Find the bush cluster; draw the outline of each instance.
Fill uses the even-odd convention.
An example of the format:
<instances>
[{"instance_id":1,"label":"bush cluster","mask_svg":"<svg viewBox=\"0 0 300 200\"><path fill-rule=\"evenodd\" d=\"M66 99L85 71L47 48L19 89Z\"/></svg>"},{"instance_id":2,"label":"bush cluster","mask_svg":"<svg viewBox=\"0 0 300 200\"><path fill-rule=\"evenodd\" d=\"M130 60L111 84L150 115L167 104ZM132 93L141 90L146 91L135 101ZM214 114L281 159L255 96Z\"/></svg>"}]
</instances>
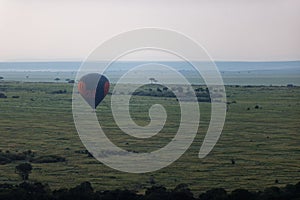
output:
<instances>
[{"instance_id":1,"label":"bush cluster","mask_svg":"<svg viewBox=\"0 0 300 200\"><path fill-rule=\"evenodd\" d=\"M188 100L188 99L184 97L188 97L191 96L192 91L183 91L185 90L181 87L175 87L170 90L168 88L158 84L149 84L151 85L146 85L133 92L132 95L141 96L163 97L175 98L176 96L173 91L178 91L178 92L183 100ZM196 88L194 91L196 95L198 102L211 102L209 91L206 87L206 89L202 88Z\"/></svg>"},{"instance_id":2,"label":"bush cluster","mask_svg":"<svg viewBox=\"0 0 300 200\"><path fill-rule=\"evenodd\" d=\"M60 156L54 155L36 156L36 154L30 150L22 152L20 152L0 151L0 164L7 164L16 161L26 161L34 163L48 163L61 162L65 162L66 160L65 158Z\"/></svg>"},{"instance_id":3,"label":"bush cluster","mask_svg":"<svg viewBox=\"0 0 300 200\"><path fill-rule=\"evenodd\" d=\"M7 97L4 93L0 93L0 98L7 98Z\"/></svg>"},{"instance_id":4,"label":"bush cluster","mask_svg":"<svg viewBox=\"0 0 300 200\"><path fill-rule=\"evenodd\" d=\"M184 184L179 185L173 189L169 190L162 186L153 186L145 191L145 194L139 194L135 191L125 190L99 191L94 191L90 182L84 182L74 188L66 189L60 189L52 191L50 190L49 186L41 183L36 183L24 182L18 185L4 184L0 184L0 199L11 200L70 200L136 200L295 200L300 198L300 182L295 185L287 185L286 187L282 188L275 187L267 188L263 191L253 192L243 189L237 189L229 193L224 189L220 188L212 189L195 197L188 187Z\"/></svg>"},{"instance_id":5,"label":"bush cluster","mask_svg":"<svg viewBox=\"0 0 300 200\"><path fill-rule=\"evenodd\" d=\"M57 90L52 92L52 94L66 94L67 92L67 90L65 89L63 90Z\"/></svg>"}]
</instances>

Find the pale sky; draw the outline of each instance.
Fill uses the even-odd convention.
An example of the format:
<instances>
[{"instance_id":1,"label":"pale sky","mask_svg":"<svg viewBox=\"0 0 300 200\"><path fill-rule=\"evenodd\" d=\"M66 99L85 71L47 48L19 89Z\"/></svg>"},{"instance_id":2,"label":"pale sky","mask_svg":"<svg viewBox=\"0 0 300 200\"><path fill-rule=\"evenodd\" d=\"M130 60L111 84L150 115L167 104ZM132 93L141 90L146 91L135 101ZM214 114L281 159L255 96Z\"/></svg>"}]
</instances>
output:
<instances>
[{"instance_id":1,"label":"pale sky","mask_svg":"<svg viewBox=\"0 0 300 200\"><path fill-rule=\"evenodd\" d=\"M170 29L178 31L192 38L204 47L214 60L235 60L258 61L281 60L300 60L300 0L294 0L180 0L68 0L0 0L0 61L47 60L82 60L88 56L90 52L103 42L117 34L134 29L145 27L157 27Z\"/></svg>"}]
</instances>

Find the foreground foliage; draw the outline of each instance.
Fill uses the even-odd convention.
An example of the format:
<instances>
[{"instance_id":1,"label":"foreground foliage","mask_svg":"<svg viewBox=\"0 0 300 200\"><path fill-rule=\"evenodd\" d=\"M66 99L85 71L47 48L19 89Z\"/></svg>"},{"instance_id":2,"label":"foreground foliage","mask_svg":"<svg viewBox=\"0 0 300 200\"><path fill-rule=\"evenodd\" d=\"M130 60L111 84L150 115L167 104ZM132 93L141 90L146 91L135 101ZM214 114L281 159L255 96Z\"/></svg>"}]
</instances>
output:
<instances>
[{"instance_id":1,"label":"foreground foliage","mask_svg":"<svg viewBox=\"0 0 300 200\"><path fill-rule=\"evenodd\" d=\"M33 183L24 182L18 185L0 184L0 199L12 200L16 199L21 200L33 200L37 199L42 200L69 200L67 199L77 200L81 199L88 200L197 200L195 199L204 200L237 200L241 199L245 200L249 199L254 200L291 200L300 198L300 181L295 185L287 185L286 187L282 188L275 187L267 188L263 191L253 192L243 189L237 189L229 193L225 189L221 188L212 189L204 193L200 194L198 198L194 196L188 187L184 184L179 185L172 190L168 190L162 186L153 186L146 190L145 194L138 194L134 191L126 190L96 191L95 192L90 182L84 182L74 188L66 189L62 189L51 191L48 186L38 182Z\"/></svg>"}]
</instances>

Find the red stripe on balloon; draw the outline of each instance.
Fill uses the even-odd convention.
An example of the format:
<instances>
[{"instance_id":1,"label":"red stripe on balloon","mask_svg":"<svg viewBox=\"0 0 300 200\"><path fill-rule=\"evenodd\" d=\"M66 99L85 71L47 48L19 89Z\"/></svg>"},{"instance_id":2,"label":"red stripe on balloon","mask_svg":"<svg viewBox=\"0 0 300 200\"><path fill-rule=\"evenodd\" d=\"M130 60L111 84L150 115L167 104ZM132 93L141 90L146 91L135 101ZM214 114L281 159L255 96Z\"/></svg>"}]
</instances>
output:
<instances>
[{"instance_id":1,"label":"red stripe on balloon","mask_svg":"<svg viewBox=\"0 0 300 200\"><path fill-rule=\"evenodd\" d=\"M106 83L105 81L104 90L104 96L106 96L109 91L109 89L110 85L108 81Z\"/></svg>"}]
</instances>

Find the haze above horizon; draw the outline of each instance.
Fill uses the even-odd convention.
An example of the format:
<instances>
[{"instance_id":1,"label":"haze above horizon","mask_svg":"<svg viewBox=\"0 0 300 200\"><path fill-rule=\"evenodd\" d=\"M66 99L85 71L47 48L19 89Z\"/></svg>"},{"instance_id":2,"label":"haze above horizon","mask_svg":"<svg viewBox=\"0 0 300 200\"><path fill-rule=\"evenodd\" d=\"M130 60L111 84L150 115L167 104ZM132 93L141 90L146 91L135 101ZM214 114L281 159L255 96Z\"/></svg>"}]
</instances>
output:
<instances>
[{"instance_id":1,"label":"haze above horizon","mask_svg":"<svg viewBox=\"0 0 300 200\"><path fill-rule=\"evenodd\" d=\"M300 15L300 1L294 0L283 1L279 0L249 1L244 0L214 1L204 0L200 1L192 0L184 4L178 0L173 1L169 0L163 1L130 0L125 2L120 0L86 1L81 0L45 1L30 0L26 1L16 0L0 0L0 62L29 61L83 61L99 45L115 35L134 29L145 27L156 27L174 30L186 35L204 47L213 60L224 61L291 61L300 60L300 27L299 23ZM133 60L148 60L146 55L135 55ZM155 60L173 60L172 57L158 55Z\"/></svg>"}]
</instances>

